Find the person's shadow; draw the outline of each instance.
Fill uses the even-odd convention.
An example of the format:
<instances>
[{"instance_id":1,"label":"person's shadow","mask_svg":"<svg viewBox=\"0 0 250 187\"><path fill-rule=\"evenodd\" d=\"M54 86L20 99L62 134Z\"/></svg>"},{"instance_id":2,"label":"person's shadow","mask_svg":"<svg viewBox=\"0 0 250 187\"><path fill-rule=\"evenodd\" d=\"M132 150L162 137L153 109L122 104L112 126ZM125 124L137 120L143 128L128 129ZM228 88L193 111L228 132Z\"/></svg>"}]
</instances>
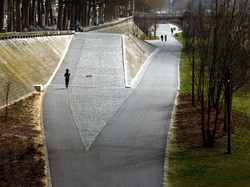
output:
<instances>
[{"instance_id":1,"label":"person's shadow","mask_svg":"<svg viewBox=\"0 0 250 187\"><path fill-rule=\"evenodd\" d=\"M67 88L55 88L55 90L65 90Z\"/></svg>"}]
</instances>

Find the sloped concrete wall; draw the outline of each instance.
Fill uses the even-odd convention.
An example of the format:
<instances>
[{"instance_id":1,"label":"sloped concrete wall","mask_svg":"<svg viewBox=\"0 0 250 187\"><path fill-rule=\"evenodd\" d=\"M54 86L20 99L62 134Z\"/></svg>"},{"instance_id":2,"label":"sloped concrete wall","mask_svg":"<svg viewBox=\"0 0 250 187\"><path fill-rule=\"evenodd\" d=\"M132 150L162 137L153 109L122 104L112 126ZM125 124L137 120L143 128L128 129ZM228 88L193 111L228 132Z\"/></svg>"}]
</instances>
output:
<instances>
[{"instance_id":1,"label":"sloped concrete wall","mask_svg":"<svg viewBox=\"0 0 250 187\"><path fill-rule=\"evenodd\" d=\"M139 77L143 73L142 70L150 56L151 56L156 49L156 47L137 38L131 35L123 35L123 43L124 65L125 75L126 87L132 87L136 84L136 80L137 82Z\"/></svg>"},{"instance_id":2,"label":"sloped concrete wall","mask_svg":"<svg viewBox=\"0 0 250 187\"><path fill-rule=\"evenodd\" d=\"M139 36L144 33L134 24L133 19L127 19L127 20L118 24L107 27L102 28L90 31L92 32L105 33L111 33L118 34L116 33L123 34L129 34L137 36Z\"/></svg>"},{"instance_id":3,"label":"sloped concrete wall","mask_svg":"<svg viewBox=\"0 0 250 187\"><path fill-rule=\"evenodd\" d=\"M65 35L61 36L53 36L30 38L17 38L5 40L0 41L0 106L5 105L6 101L7 88L9 85L9 102L19 99L34 91L34 84L40 84L45 85L50 79L52 75L63 58L66 52L71 40L73 37L73 35Z\"/></svg>"}]
</instances>

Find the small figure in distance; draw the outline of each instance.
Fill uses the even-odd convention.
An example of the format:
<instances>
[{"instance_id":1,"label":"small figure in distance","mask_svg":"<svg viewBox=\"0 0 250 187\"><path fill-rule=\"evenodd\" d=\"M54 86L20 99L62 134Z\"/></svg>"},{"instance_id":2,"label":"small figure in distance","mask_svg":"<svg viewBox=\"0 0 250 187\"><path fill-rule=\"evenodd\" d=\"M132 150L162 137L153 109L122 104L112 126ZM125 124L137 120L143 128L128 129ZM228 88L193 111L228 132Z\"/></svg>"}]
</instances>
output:
<instances>
[{"instance_id":1,"label":"small figure in distance","mask_svg":"<svg viewBox=\"0 0 250 187\"><path fill-rule=\"evenodd\" d=\"M69 80L70 75L69 70L70 69L66 69L66 71L64 75L65 79L65 84L66 90L68 88Z\"/></svg>"},{"instance_id":2,"label":"small figure in distance","mask_svg":"<svg viewBox=\"0 0 250 187\"><path fill-rule=\"evenodd\" d=\"M167 40L167 35L165 35L165 43Z\"/></svg>"},{"instance_id":3,"label":"small figure in distance","mask_svg":"<svg viewBox=\"0 0 250 187\"><path fill-rule=\"evenodd\" d=\"M161 41L163 41L163 35L161 35Z\"/></svg>"}]
</instances>

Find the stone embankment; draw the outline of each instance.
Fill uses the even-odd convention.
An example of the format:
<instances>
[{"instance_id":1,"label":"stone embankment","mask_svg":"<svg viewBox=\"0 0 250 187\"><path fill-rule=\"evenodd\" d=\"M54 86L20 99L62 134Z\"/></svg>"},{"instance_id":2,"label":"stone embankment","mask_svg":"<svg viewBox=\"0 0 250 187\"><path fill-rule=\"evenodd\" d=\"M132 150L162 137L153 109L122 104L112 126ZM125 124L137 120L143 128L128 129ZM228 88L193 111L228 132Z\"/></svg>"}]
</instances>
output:
<instances>
[{"instance_id":1,"label":"stone embankment","mask_svg":"<svg viewBox=\"0 0 250 187\"><path fill-rule=\"evenodd\" d=\"M35 91L34 84L39 84L46 85L57 68L66 53L71 40L74 35L61 35L57 36L46 36L26 38L15 38L3 40L0 41L0 106L5 105L6 101L7 90L9 87L9 95L8 99L10 103L11 102L19 99Z\"/></svg>"},{"instance_id":2,"label":"stone embankment","mask_svg":"<svg viewBox=\"0 0 250 187\"><path fill-rule=\"evenodd\" d=\"M41 36L24 38L14 37L3 40L0 41L0 106L5 106L6 101L7 90L9 86L9 93L8 101L11 102L19 99L35 91L34 86L36 84L40 84L46 87L49 83L57 69L60 65L74 36L75 35L57 35L55 36ZM124 64L124 79L127 87L132 87L138 78L138 73L152 53L157 48L129 34L140 35L141 31L135 26L131 19L127 21L118 23L108 27L96 27L97 31L92 28L90 32L101 33L112 33L123 34L122 48L123 54L121 58Z\"/></svg>"}]
</instances>

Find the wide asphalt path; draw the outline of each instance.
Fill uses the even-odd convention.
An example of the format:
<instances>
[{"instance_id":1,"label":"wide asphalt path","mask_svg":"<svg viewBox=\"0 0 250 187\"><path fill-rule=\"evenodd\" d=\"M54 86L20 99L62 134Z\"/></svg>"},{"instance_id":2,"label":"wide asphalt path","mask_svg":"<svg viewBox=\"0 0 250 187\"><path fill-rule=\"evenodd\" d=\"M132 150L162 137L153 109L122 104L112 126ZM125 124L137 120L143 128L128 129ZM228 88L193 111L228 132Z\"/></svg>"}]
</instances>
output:
<instances>
[{"instance_id":1,"label":"wide asphalt path","mask_svg":"<svg viewBox=\"0 0 250 187\"><path fill-rule=\"evenodd\" d=\"M178 71L179 57L181 46L170 34L170 28L165 26L158 27L158 33L167 34L168 38L167 42L163 42L159 40L151 42L160 48L159 52L152 60L140 82L137 87L133 90L96 137L91 146L87 151L85 150L71 111L70 107L68 90L64 88L63 74L68 67L73 78L77 66L74 62L80 58L81 48L78 46L81 44L80 35L76 35L72 42L68 53L50 85L47 89L44 97L43 106L43 119L45 138L48 154L48 158L50 170L51 183L53 187L154 187L163 186L165 155L172 114L178 87Z\"/></svg>"}]
</instances>

